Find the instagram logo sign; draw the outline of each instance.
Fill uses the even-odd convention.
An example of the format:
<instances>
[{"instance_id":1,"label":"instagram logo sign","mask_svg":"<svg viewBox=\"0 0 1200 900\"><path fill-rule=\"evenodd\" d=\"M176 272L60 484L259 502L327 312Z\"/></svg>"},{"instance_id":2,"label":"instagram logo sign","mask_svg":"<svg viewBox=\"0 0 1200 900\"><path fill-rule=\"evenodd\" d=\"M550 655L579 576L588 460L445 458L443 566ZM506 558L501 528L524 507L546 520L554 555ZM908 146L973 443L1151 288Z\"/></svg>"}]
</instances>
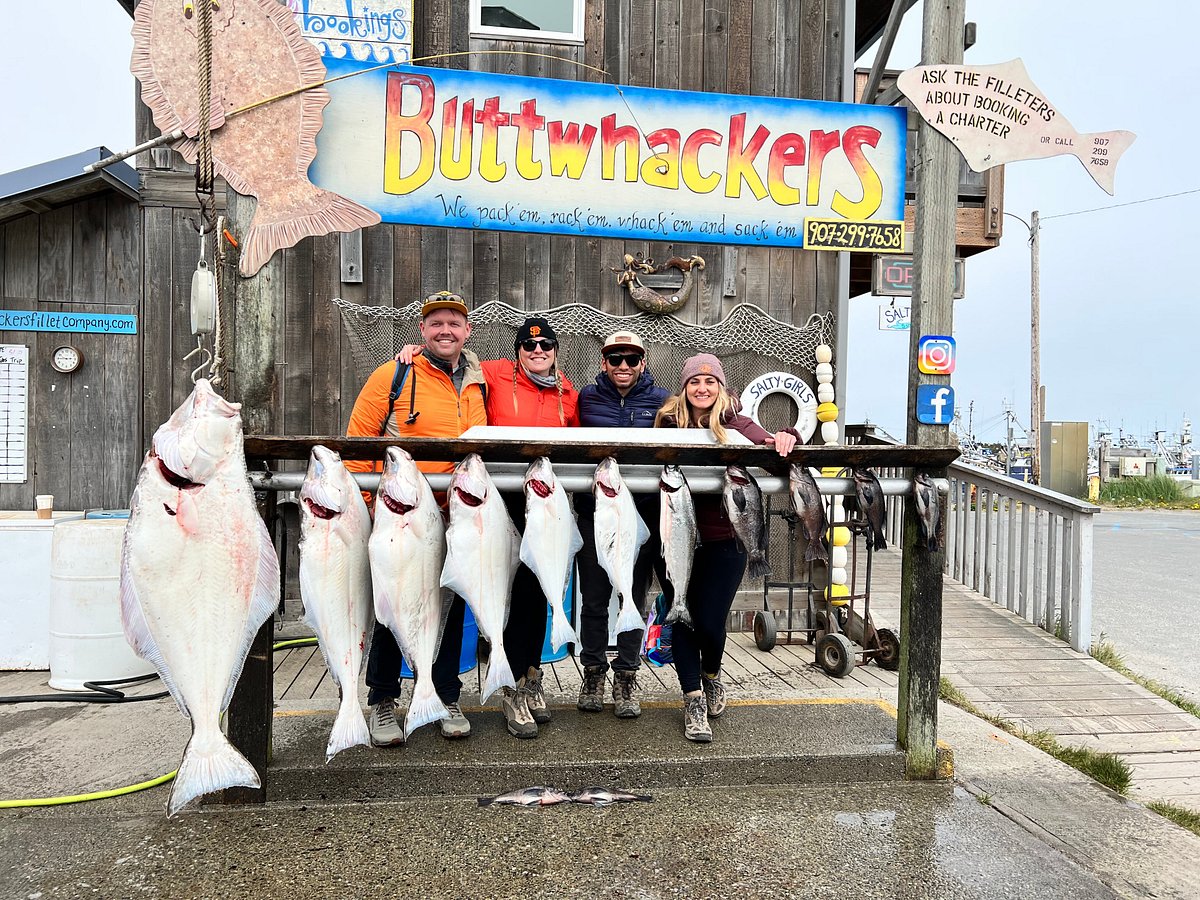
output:
<instances>
[{"instance_id":1,"label":"instagram logo sign","mask_svg":"<svg viewBox=\"0 0 1200 900\"><path fill-rule=\"evenodd\" d=\"M955 371L956 357L956 342L951 336L931 335L925 335L920 338L918 349L918 368L920 372L925 374L950 375Z\"/></svg>"}]
</instances>

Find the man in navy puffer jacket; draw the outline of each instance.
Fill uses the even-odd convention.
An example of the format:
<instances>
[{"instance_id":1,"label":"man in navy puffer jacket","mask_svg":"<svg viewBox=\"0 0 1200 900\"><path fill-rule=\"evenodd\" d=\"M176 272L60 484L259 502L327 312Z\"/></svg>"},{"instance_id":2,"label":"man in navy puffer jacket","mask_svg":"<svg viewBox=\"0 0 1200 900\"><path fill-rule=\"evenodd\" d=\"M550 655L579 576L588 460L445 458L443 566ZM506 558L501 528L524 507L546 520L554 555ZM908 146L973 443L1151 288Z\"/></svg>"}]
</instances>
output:
<instances>
[{"instance_id":1,"label":"man in navy puffer jacket","mask_svg":"<svg viewBox=\"0 0 1200 900\"><path fill-rule=\"evenodd\" d=\"M602 349L601 371L594 384L584 386L579 395L580 424L584 427L653 427L656 413L669 396L668 390L657 386L645 368L645 349L639 337L631 332L618 332L608 337ZM575 506L584 543L576 558L579 574L581 599L579 656L585 670L577 707L582 711L602 712L607 662L609 603L612 587L597 558L594 534L594 497L582 493L575 495ZM617 717L632 719L640 715L636 675L639 667L643 630L622 632L617 638L618 654L613 664L613 700ZM633 600L644 617L646 592L652 565L659 569L660 582L665 579L658 533L658 493L634 495L638 511L652 535L640 550L634 569Z\"/></svg>"}]
</instances>

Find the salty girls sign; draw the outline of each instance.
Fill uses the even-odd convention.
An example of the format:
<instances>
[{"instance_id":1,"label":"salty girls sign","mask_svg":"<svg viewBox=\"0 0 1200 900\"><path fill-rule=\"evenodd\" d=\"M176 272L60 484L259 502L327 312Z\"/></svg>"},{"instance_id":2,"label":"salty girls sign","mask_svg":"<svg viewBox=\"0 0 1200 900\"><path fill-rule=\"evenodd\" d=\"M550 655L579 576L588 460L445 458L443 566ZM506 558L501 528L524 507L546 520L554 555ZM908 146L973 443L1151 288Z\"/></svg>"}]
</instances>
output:
<instances>
[{"instance_id":1,"label":"salty girls sign","mask_svg":"<svg viewBox=\"0 0 1200 900\"><path fill-rule=\"evenodd\" d=\"M575 234L650 240L878 251L898 248L903 235L906 124L904 110L887 107L624 87L571 81L403 66L334 81L310 176L315 184L369 206L389 222L450 227ZM330 79L363 69L354 59L325 59Z\"/></svg>"}]
</instances>

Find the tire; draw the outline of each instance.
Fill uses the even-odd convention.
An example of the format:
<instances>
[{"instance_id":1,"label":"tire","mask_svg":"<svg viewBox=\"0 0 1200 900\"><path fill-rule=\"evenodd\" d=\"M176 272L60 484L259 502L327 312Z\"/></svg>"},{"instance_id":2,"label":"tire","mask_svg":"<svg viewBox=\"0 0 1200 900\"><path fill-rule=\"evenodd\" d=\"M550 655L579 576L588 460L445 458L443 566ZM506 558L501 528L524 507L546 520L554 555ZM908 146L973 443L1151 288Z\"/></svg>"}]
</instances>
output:
<instances>
[{"instance_id":1,"label":"tire","mask_svg":"<svg viewBox=\"0 0 1200 900\"><path fill-rule=\"evenodd\" d=\"M763 610L756 613L753 625L754 642L759 650L765 652L771 651L776 644L777 638L777 631L774 616L769 612Z\"/></svg>"},{"instance_id":2,"label":"tire","mask_svg":"<svg viewBox=\"0 0 1200 900\"><path fill-rule=\"evenodd\" d=\"M900 660L900 645L898 636L890 629L884 628L876 630L876 636L879 647L879 651L874 655L874 659L881 668L892 672L899 668Z\"/></svg>"},{"instance_id":3,"label":"tire","mask_svg":"<svg viewBox=\"0 0 1200 900\"><path fill-rule=\"evenodd\" d=\"M856 665L856 660L853 646L848 638L841 634L829 633L818 640L815 650L817 662L826 673L832 677L841 678L845 677L853 671Z\"/></svg>"}]
</instances>

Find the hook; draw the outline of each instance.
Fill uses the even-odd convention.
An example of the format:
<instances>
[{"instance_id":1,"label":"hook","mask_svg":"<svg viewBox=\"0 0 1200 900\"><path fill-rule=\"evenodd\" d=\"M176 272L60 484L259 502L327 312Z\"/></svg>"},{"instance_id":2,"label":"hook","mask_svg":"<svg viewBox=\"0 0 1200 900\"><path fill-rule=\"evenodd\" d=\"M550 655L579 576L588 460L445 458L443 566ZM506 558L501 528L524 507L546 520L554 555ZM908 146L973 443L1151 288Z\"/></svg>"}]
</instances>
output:
<instances>
[{"instance_id":1,"label":"hook","mask_svg":"<svg viewBox=\"0 0 1200 900\"><path fill-rule=\"evenodd\" d=\"M194 356L200 355L202 359L201 364L191 371L190 376L193 384L195 384L205 368L211 365L213 357L211 352L202 344L201 339L197 337L197 346L182 358L185 363Z\"/></svg>"}]
</instances>

